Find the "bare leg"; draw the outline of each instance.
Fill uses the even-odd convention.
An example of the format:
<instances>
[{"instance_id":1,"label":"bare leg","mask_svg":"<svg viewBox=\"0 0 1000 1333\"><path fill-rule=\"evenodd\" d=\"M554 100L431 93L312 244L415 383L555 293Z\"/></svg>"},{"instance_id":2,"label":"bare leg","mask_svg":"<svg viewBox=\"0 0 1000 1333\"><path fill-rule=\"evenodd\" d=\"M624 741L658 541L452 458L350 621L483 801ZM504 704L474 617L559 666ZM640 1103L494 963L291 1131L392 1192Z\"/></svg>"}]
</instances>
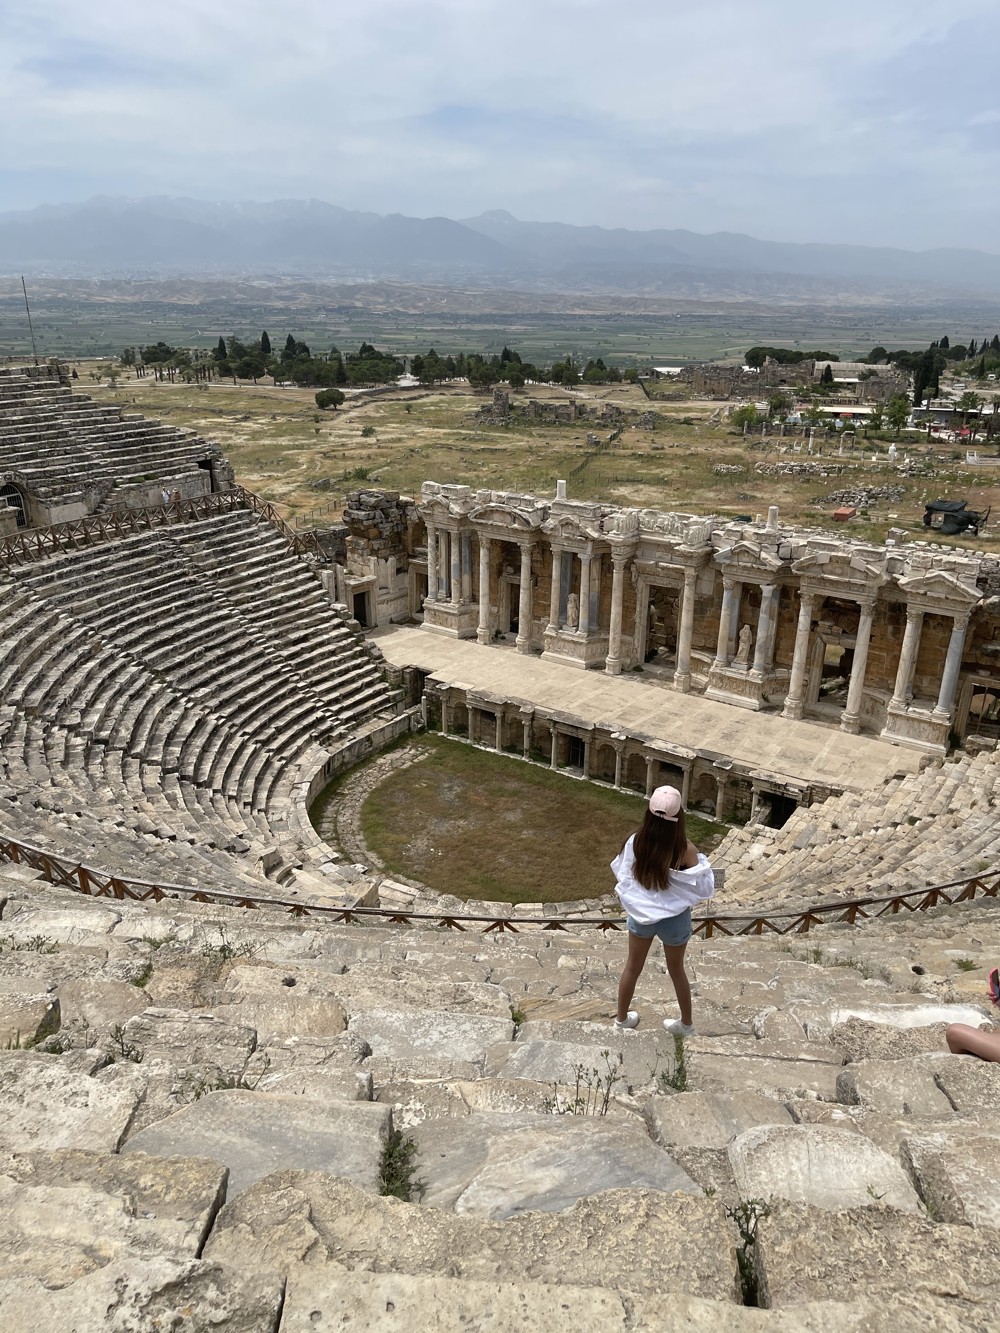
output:
<instances>
[{"instance_id":1,"label":"bare leg","mask_svg":"<svg viewBox=\"0 0 1000 1333\"><path fill-rule=\"evenodd\" d=\"M692 1025L692 1006L690 985L683 964L684 956L687 944L677 946L664 946L664 950L667 970L674 988L680 1011L681 1021L686 1025Z\"/></svg>"},{"instance_id":2,"label":"bare leg","mask_svg":"<svg viewBox=\"0 0 1000 1333\"><path fill-rule=\"evenodd\" d=\"M618 991L618 1004L617 1017L620 1022L626 1019L637 982L641 973L654 937L643 938L628 932L629 953L620 981Z\"/></svg>"},{"instance_id":3,"label":"bare leg","mask_svg":"<svg viewBox=\"0 0 1000 1333\"><path fill-rule=\"evenodd\" d=\"M951 1024L946 1031L946 1040L951 1053L975 1055L982 1060L1000 1062L1000 1031L983 1031L964 1024Z\"/></svg>"}]
</instances>

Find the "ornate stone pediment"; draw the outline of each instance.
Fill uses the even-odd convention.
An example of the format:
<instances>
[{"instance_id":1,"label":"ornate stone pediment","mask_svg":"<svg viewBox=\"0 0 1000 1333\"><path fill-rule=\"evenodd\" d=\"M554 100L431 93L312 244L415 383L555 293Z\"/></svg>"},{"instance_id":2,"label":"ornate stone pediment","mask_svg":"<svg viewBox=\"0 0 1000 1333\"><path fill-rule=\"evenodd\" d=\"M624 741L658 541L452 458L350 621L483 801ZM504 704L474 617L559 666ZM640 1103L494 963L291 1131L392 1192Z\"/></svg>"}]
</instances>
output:
<instances>
[{"instance_id":1,"label":"ornate stone pediment","mask_svg":"<svg viewBox=\"0 0 1000 1333\"><path fill-rule=\"evenodd\" d=\"M888 581L883 566L867 560L860 553L847 551L823 551L810 553L792 564L792 571L801 577L803 591L815 591L823 595L872 596Z\"/></svg>"},{"instance_id":2,"label":"ornate stone pediment","mask_svg":"<svg viewBox=\"0 0 1000 1333\"><path fill-rule=\"evenodd\" d=\"M491 527L495 529L500 528L516 531L535 532L541 528L542 520L542 511L529 513L493 503L471 510L470 517L473 523Z\"/></svg>"},{"instance_id":3,"label":"ornate stone pediment","mask_svg":"<svg viewBox=\"0 0 1000 1333\"><path fill-rule=\"evenodd\" d=\"M771 575L783 569L786 565L775 554L751 543L740 541L729 547L720 549L716 554L715 561L724 571L738 577L740 573Z\"/></svg>"},{"instance_id":4,"label":"ornate stone pediment","mask_svg":"<svg viewBox=\"0 0 1000 1333\"><path fill-rule=\"evenodd\" d=\"M901 591L905 593L908 601L929 603L933 606L946 606L954 610L968 610L982 599L978 589L971 588L953 574L938 569L898 578L897 584Z\"/></svg>"},{"instance_id":5,"label":"ornate stone pediment","mask_svg":"<svg viewBox=\"0 0 1000 1333\"><path fill-rule=\"evenodd\" d=\"M604 534L597 528L587 524L570 515L562 515L550 518L541 524L542 530L554 544L587 543L604 540Z\"/></svg>"}]
</instances>

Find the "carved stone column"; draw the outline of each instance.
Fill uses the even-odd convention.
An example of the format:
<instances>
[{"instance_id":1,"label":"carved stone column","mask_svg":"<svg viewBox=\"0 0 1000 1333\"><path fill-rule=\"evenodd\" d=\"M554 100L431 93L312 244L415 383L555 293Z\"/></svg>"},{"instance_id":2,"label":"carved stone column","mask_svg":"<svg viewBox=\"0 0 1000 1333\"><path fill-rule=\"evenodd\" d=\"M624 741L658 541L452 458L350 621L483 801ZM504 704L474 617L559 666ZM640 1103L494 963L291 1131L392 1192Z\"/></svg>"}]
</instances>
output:
<instances>
[{"instance_id":1,"label":"carved stone column","mask_svg":"<svg viewBox=\"0 0 1000 1333\"><path fill-rule=\"evenodd\" d=\"M657 761L653 758L646 756L646 781L645 792L647 799L651 796L655 787L654 768Z\"/></svg>"},{"instance_id":2,"label":"carved stone column","mask_svg":"<svg viewBox=\"0 0 1000 1333\"><path fill-rule=\"evenodd\" d=\"M426 526L427 546L427 578L428 582L427 601L436 601L438 593L437 544L437 534L436 525L428 522Z\"/></svg>"},{"instance_id":3,"label":"carved stone column","mask_svg":"<svg viewBox=\"0 0 1000 1333\"><path fill-rule=\"evenodd\" d=\"M479 553L479 616L477 634L477 642L486 645L489 641L490 576L490 554L491 542L489 538L481 535Z\"/></svg>"},{"instance_id":4,"label":"carved stone column","mask_svg":"<svg viewBox=\"0 0 1000 1333\"><path fill-rule=\"evenodd\" d=\"M530 648L532 599L531 592L531 563L532 547L530 543L526 542L521 545L518 623L518 633L516 639L516 650L522 653L528 653Z\"/></svg>"},{"instance_id":5,"label":"carved stone column","mask_svg":"<svg viewBox=\"0 0 1000 1333\"><path fill-rule=\"evenodd\" d=\"M459 534L449 530L448 537L450 556L450 599L453 605L459 605L461 600L462 584L462 575Z\"/></svg>"},{"instance_id":6,"label":"carved stone column","mask_svg":"<svg viewBox=\"0 0 1000 1333\"><path fill-rule=\"evenodd\" d=\"M799 614L793 656L789 688L782 713L783 717L795 720L801 719L803 712L803 696L813 610L816 598L815 593L801 593Z\"/></svg>"},{"instance_id":7,"label":"carved stone column","mask_svg":"<svg viewBox=\"0 0 1000 1333\"><path fill-rule=\"evenodd\" d=\"M712 669L724 668L729 665L731 654L731 645L734 622L737 617L740 584L729 576L724 576L723 583L724 592L720 617L716 656Z\"/></svg>"},{"instance_id":8,"label":"carved stone column","mask_svg":"<svg viewBox=\"0 0 1000 1333\"><path fill-rule=\"evenodd\" d=\"M954 616L953 626L945 661L938 698L934 712L943 717L950 717L954 701L961 666L965 640L969 619L968 613Z\"/></svg>"},{"instance_id":9,"label":"carved stone column","mask_svg":"<svg viewBox=\"0 0 1000 1333\"><path fill-rule=\"evenodd\" d=\"M622 553L612 552L613 574L608 656L606 660L606 673L610 675L621 674L621 643L625 573L628 556ZM618 757L620 769L620 753ZM616 779L616 787L620 783Z\"/></svg>"},{"instance_id":10,"label":"carved stone column","mask_svg":"<svg viewBox=\"0 0 1000 1333\"><path fill-rule=\"evenodd\" d=\"M449 725L449 705L446 698L442 695L441 700L441 734L447 736Z\"/></svg>"},{"instance_id":11,"label":"carved stone column","mask_svg":"<svg viewBox=\"0 0 1000 1333\"><path fill-rule=\"evenodd\" d=\"M460 537L461 549L461 600L466 605L472 602L472 534L467 530L462 532Z\"/></svg>"},{"instance_id":12,"label":"carved stone column","mask_svg":"<svg viewBox=\"0 0 1000 1333\"><path fill-rule=\"evenodd\" d=\"M900 709L905 707L911 695L911 687L921 636L924 613L922 609L908 606L905 632L898 665L893 694L889 707Z\"/></svg>"},{"instance_id":13,"label":"carved stone column","mask_svg":"<svg viewBox=\"0 0 1000 1333\"><path fill-rule=\"evenodd\" d=\"M772 584L766 584L761 587L761 600L758 620L754 655L751 671L752 675L761 678L771 670L777 624L778 601L780 596L780 588Z\"/></svg>"},{"instance_id":14,"label":"carved stone column","mask_svg":"<svg viewBox=\"0 0 1000 1333\"><path fill-rule=\"evenodd\" d=\"M861 599L861 609L853 662L846 706L841 718L841 730L856 735L860 730L860 714L875 603L874 598Z\"/></svg>"},{"instance_id":15,"label":"carved stone column","mask_svg":"<svg viewBox=\"0 0 1000 1333\"><path fill-rule=\"evenodd\" d=\"M503 708L498 706L495 718L495 748L498 753L502 751L503 731Z\"/></svg>"},{"instance_id":16,"label":"carved stone column","mask_svg":"<svg viewBox=\"0 0 1000 1333\"><path fill-rule=\"evenodd\" d=\"M695 605L695 595L697 572L694 568L685 568L677 651L676 668L672 687L680 692L689 692L691 684L691 671L690 667Z\"/></svg>"},{"instance_id":17,"label":"carved stone column","mask_svg":"<svg viewBox=\"0 0 1000 1333\"><path fill-rule=\"evenodd\" d=\"M551 725L551 746L550 769L557 769L558 741L558 732L554 722Z\"/></svg>"},{"instance_id":18,"label":"carved stone column","mask_svg":"<svg viewBox=\"0 0 1000 1333\"><path fill-rule=\"evenodd\" d=\"M620 742L614 745L615 753L615 768L614 785L615 789L621 789L621 783L624 752L624 743Z\"/></svg>"},{"instance_id":19,"label":"carved stone column","mask_svg":"<svg viewBox=\"0 0 1000 1333\"><path fill-rule=\"evenodd\" d=\"M551 548L551 581L548 631L553 633L559 630L562 569L562 548L554 545Z\"/></svg>"},{"instance_id":20,"label":"carved stone column","mask_svg":"<svg viewBox=\"0 0 1000 1333\"><path fill-rule=\"evenodd\" d=\"M590 619L590 584L592 555L584 551L580 556L581 568L580 583L578 633L585 637L589 631Z\"/></svg>"}]
</instances>

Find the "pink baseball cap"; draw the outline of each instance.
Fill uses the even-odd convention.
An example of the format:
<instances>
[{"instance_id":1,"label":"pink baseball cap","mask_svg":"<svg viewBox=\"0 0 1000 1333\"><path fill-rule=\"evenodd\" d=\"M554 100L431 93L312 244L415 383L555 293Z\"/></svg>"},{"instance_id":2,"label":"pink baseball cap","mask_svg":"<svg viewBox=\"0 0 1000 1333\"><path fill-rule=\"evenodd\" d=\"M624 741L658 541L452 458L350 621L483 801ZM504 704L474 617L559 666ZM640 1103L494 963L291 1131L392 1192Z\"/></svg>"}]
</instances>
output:
<instances>
[{"instance_id":1,"label":"pink baseball cap","mask_svg":"<svg viewBox=\"0 0 1000 1333\"><path fill-rule=\"evenodd\" d=\"M653 814L670 821L675 821L681 809L682 803L680 790L672 786L666 785L655 789L649 800L648 807Z\"/></svg>"}]
</instances>

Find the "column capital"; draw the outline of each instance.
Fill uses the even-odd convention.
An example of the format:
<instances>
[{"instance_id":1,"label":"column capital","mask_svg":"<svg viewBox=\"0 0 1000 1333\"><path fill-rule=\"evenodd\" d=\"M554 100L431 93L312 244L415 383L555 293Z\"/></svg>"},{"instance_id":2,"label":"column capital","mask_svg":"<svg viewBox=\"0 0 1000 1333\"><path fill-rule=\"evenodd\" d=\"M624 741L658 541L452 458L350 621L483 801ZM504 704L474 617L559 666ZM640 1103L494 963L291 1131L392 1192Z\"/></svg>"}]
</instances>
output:
<instances>
[{"instance_id":1,"label":"column capital","mask_svg":"<svg viewBox=\"0 0 1000 1333\"><path fill-rule=\"evenodd\" d=\"M862 613L870 617L873 614L877 600L877 595L874 594L870 595L862 596L857 599Z\"/></svg>"},{"instance_id":2,"label":"column capital","mask_svg":"<svg viewBox=\"0 0 1000 1333\"><path fill-rule=\"evenodd\" d=\"M922 607L907 603L906 606L906 618L908 622L916 624L923 619L925 613Z\"/></svg>"},{"instance_id":3,"label":"column capital","mask_svg":"<svg viewBox=\"0 0 1000 1333\"><path fill-rule=\"evenodd\" d=\"M722 579L724 591L727 593L732 593L735 589L740 580L729 574L725 574Z\"/></svg>"}]
</instances>

